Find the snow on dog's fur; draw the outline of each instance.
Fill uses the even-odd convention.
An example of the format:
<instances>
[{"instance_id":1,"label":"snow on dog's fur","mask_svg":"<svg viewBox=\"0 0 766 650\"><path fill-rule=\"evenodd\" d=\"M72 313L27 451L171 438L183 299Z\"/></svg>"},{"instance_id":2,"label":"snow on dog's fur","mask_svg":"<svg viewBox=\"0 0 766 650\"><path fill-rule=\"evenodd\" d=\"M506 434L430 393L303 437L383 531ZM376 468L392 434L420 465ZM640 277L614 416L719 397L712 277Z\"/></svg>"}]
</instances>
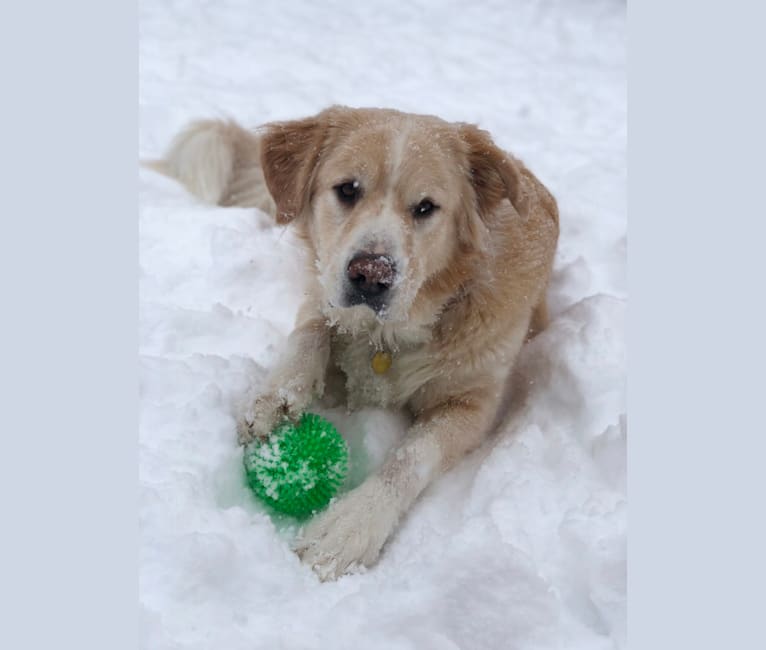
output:
<instances>
[{"instance_id":1,"label":"snow on dog's fur","mask_svg":"<svg viewBox=\"0 0 766 650\"><path fill-rule=\"evenodd\" d=\"M390 110L332 107L308 119L271 124L250 132L232 122L196 122L176 138L165 159L152 164L158 170L180 180L198 197L224 205L255 206L273 214L279 224L292 223L306 244L309 290L289 339L288 353L273 370L265 390L246 400L239 418L240 442L267 435L280 418L296 418L316 400L357 408L368 404L406 410L414 419L410 431L379 472L315 517L304 529L297 551L324 578L336 577L358 564L372 565L400 518L430 481L483 441L500 407L504 386L522 343L546 325L545 295L558 235L558 211L553 197L522 163L496 146L488 134L471 125ZM389 371L377 374L370 361L381 350L393 358ZM354 259L373 260L357 266L371 277L352 273Z\"/></svg>"}]
</instances>

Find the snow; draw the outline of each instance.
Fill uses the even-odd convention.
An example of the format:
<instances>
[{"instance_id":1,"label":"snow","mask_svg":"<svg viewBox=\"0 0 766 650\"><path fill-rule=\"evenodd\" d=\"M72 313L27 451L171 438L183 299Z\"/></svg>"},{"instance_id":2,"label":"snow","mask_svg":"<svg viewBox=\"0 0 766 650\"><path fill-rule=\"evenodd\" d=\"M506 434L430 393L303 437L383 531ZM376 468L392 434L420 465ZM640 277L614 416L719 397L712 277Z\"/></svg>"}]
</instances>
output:
<instances>
[{"instance_id":1,"label":"snow","mask_svg":"<svg viewBox=\"0 0 766 650\"><path fill-rule=\"evenodd\" d=\"M369 1L361 3L222 0L192 4L169 0L143 1L140 8L140 152L145 158L160 155L178 129L197 117L231 116L248 125L309 115L332 103L391 107L477 123L518 156L550 187L560 203L562 231L551 290L552 326L526 348L519 363L526 390L507 426L481 449L425 491L371 570L322 584L288 548L295 526L270 517L245 486L230 405L249 385L260 383L284 344L301 298L300 247L292 235L255 210L209 207L194 200L175 183L143 169L140 173L140 591L142 647L154 649L352 648L411 649L555 648L622 649L626 642L626 435L625 342L626 170L625 4L612 0L458 3ZM402 434L402 417L375 409L350 414L328 413L350 443L352 484L374 469Z\"/></svg>"}]
</instances>

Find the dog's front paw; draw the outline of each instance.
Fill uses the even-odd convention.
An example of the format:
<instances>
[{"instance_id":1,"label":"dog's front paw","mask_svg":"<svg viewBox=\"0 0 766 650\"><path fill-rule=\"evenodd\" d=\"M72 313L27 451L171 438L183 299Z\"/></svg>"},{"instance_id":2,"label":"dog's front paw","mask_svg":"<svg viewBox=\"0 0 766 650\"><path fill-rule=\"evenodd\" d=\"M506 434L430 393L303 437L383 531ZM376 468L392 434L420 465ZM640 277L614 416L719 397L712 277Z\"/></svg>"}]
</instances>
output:
<instances>
[{"instance_id":1,"label":"dog's front paw","mask_svg":"<svg viewBox=\"0 0 766 650\"><path fill-rule=\"evenodd\" d=\"M297 421L300 416L305 405L293 395L285 391L272 391L247 400L237 419L237 431L239 444L245 445L256 439L265 439L277 424L283 421Z\"/></svg>"},{"instance_id":2,"label":"dog's front paw","mask_svg":"<svg viewBox=\"0 0 766 650\"><path fill-rule=\"evenodd\" d=\"M295 549L302 561L313 569L322 580L333 580L357 566L369 566L374 563L397 522L399 513L395 499L377 477L371 477L367 481L332 504L328 510L320 514L306 526L296 544Z\"/></svg>"}]
</instances>

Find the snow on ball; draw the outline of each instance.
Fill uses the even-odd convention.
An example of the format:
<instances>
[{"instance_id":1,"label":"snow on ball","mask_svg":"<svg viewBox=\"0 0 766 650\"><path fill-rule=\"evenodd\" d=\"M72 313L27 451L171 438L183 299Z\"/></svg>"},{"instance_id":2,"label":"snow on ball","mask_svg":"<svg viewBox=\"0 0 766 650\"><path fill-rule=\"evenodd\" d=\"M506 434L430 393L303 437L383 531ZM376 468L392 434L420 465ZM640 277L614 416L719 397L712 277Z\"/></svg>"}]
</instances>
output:
<instances>
[{"instance_id":1,"label":"snow on ball","mask_svg":"<svg viewBox=\"0 0 766 650\"><path fill-rule=\"evenodd\" d=\"M248 483L255 495L276 511L299 518L304 518L324 508L333 497L346 478L348 467L348 447L346 442L331 423L318 415L305 412L297 424L286 422L276 427L266 441L249 444L244 450L244 464Z\"/></svg>"}]
</instances>

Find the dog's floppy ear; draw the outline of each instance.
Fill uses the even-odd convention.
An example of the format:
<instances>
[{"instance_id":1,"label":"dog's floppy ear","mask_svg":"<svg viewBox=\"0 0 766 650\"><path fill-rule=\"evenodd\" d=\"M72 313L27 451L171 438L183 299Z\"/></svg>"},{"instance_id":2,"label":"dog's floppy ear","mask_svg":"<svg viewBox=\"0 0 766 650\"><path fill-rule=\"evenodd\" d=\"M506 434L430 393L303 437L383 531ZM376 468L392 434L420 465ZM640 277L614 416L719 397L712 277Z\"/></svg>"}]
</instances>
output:
<instances>
[{"instance_id":1,"label":"dog's floppy ear","mask_svg":"<svg viewBox=\"0 0 766 650\"><path fill-rule=\"evenodd\" d=\"M267 186L276 204L276 221L281 224L287 224L302 213L308 205L311 181L321 152L326 132L326 123L321 115L300 120L273 123L265 125L261 134L261 163Z\"/></svg>"},{"instance_id":2,"label":"dog's floppy ear","mask_svg":"<svg viewBox=\"0 0 766 650\"><path fill-rule=\"evenodd\" d=\"M522 186L520 166L511 156L496 146L488 133L472 125L465 124L460 126L460 137L466 148L470 180L475 190L480 216L486 221L502 199L507 198L522 217L528 214L528 201Z\"/></svg>"}]
</instances>

